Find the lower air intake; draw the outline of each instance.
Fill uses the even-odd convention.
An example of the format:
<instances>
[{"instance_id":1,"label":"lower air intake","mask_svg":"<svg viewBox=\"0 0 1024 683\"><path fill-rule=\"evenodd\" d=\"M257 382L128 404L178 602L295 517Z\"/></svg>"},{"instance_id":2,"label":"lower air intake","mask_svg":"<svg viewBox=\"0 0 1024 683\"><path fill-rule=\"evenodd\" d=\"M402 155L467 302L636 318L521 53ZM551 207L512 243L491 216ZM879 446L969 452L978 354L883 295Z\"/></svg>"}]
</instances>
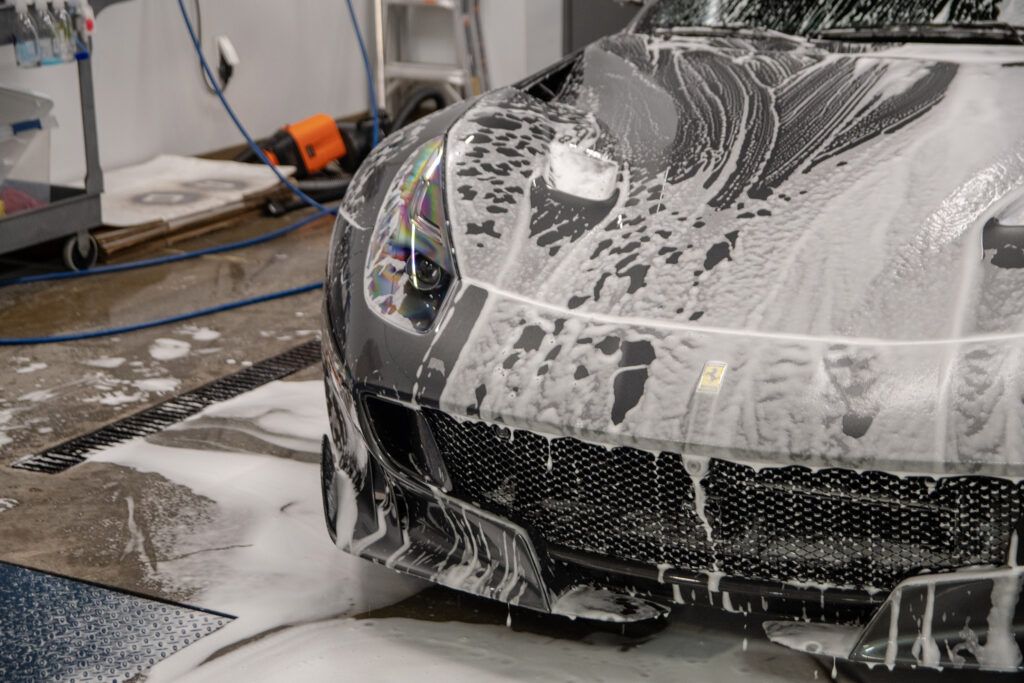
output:
<instances>
[{"instance_id":1,"label":"lower air intake","mask_svg":"<svg viewBox=\"0 0 1024 683\"><path fill-rule=\"evenodd\" d=\"M939 571L974 565L1005 564L1010 538L1024 508L1024 484L984 477L900 477L878 472L859 472L836 469L814 471L798 466L761 469L714 459L700 482L705 503L697 509L694 483L679 454L656 454L629 448L606 448L570 438L551 439L529 432L503 429L478 422L460 421L440 412L426 409L425 416L448 468L457 496L519 523L549 544L624 560L765 581L824 584L861 589L891 590L903 577L924 570Z\"/></svg>"}]
</instances>

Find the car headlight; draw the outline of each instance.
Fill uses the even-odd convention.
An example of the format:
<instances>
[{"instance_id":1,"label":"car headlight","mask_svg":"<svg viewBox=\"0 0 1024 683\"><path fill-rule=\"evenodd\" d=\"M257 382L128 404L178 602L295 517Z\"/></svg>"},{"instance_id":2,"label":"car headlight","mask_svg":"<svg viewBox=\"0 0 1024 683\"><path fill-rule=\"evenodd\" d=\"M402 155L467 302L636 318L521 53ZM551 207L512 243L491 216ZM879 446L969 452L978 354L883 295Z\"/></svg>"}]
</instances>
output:
<instances>
[{"instance_id":1,"label":"car headlight","mask_svg":"<svg viewBox=\"0 0 1024 683\"><path fill-rule=\"evenodd\" d=\"M449 242L443 190L444 139L440 137L428 141L415 152L399 172L387 195L372 235L366 266L366 293L369 306L388 322L404 329L422 333L431 328L452 287L456 274Z\"/></svg>"}]
</instances>

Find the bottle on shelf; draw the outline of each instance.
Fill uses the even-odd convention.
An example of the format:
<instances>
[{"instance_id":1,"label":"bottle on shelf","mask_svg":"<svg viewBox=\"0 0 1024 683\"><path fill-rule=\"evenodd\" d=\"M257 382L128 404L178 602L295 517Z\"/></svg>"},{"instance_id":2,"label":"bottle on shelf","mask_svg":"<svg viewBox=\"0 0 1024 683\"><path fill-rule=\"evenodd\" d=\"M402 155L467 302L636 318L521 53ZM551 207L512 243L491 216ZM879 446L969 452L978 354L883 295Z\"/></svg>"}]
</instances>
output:
<instances>
[{"instance_id":1,"label":"bottle on shelf","mask_svg":"<svg viewBox=\"0 0 1024 683\"><path fill-rule=\"evenodd\" d=\"M15 0L14 6L16 14L14 32L16 58L18 66L27 68L39 66L41 61L39 38L35 22L29 9L28 0Z\"/></svg>"},{"instance_id":2,"label":"bottle on shelf","mask_svg":"<svg viewBox=\"0 0 1024 683\"><path fill-rule=\"evenodd\" d=\"M60 60L64 62L71 62L75 60L76 48L76 40L74 22L67 7L67 0L52 0L52 14L54 18L57 32L55 40L55 49Z\"/></svg>"},{"instance_id":3,"label":"bottle on shelf","mask_svg":"<svg viewBox=\"0 0 1024 683\"><path fill-rule=\"evenodd\" d=\"M34 5L39 47L40 60L41 64L46 65L61 63L56 47L57 39L57 31L56 22L48 7L46 0L35 0Z\"/></svg>"}]
</instances>

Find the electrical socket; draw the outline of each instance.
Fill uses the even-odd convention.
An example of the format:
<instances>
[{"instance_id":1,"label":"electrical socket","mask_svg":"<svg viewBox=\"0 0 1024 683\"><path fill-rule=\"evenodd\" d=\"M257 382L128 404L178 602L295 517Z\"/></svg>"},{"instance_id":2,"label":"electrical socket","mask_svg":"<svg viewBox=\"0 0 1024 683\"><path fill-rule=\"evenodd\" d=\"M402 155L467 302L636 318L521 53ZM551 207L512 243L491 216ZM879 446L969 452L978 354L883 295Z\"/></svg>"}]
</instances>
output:
<instances>
[{"instance_id":1,"label":"electrical socket","mask_svg":"<svg viewBox=\"0 0 1024 683\"><path fill-rule=\"evenodd\" d=\"M236 49L228 37L223 35L216 38L216 42L219 54L219 63L218 72L222 83L222 87L226 87L231 79L236 68L240 63L240 59Z\"/></svg>"}]
</instances>

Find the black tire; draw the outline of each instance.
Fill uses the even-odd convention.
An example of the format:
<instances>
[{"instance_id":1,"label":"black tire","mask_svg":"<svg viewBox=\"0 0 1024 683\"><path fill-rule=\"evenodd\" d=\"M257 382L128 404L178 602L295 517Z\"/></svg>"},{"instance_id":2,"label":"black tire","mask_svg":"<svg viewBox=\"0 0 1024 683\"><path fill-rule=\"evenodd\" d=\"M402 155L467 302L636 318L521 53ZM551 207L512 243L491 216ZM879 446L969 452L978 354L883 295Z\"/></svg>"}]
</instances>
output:
<instances>
[{"instance_id":1,"label":"black tire","mask_svg":"<svg viewBox=\"0 0 1024 683\"><path fill-rule=\"evenodd\" d=\"M84 254L79 245L79 236L72 236L66 240L62 252L64 265L70 270L79 271L91 269L97 264L99 256L99 246L96 240L91 234L87 234L85 238L86 247Z\"/></svg>"}]
</instances>

